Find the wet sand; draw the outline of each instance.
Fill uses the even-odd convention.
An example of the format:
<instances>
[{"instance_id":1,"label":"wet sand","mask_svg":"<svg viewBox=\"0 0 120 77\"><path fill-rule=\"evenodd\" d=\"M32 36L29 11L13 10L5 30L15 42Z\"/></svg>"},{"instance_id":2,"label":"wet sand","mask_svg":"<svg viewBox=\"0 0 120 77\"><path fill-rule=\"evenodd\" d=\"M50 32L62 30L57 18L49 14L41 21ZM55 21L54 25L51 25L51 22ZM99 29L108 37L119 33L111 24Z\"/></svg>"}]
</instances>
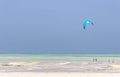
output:
<instances>
[{"instance_id":1,"label":"wet sand","mask_svg":"<svg viewBox=\"0 0 120 77\"><path fill-rule=\"evenodd\" d=\"M120 73L82 73L68 72L63 72L53 73L55 72L51 73L46 73L32 72L1 72L0 75L0 77L120 77Z\"/></svg>"}]
</instances>

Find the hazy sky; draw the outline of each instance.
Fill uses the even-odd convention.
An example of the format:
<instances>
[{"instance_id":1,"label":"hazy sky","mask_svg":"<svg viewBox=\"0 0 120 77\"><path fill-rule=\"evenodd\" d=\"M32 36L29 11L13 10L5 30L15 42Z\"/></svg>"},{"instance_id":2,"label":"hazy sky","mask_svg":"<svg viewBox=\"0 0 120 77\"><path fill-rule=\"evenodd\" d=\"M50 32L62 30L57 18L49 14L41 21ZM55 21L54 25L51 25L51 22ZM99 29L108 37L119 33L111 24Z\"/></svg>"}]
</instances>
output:
<instances>
[{"instance_id":1,"label":"hazy sky","mask_svg":"<svg viewBox=\"0 0 120 77\"><path fill-rule=\"evenodd\" d=\"M0 0L0 53L120 53L120 0ZM83 30L82 24L85 19L90 19L94 22L94 26L88 25L85 31L84 28Z\"/></svg>"}]
</instances>

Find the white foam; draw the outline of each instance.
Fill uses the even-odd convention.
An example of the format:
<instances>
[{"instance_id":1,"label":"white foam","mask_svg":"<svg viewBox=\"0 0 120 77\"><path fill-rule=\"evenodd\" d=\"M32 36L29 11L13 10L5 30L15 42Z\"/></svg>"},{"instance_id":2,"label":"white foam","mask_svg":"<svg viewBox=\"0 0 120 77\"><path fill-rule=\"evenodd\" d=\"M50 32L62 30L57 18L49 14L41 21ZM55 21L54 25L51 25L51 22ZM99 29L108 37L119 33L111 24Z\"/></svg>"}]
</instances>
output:
<instances>
[{"instance_id":1,"label":"white foam","mask_svg":"<svg viewBox=\"0 0 120 77\"><path fill-rule=\"evenodd\" d=\"M9 62L11 63L3 64L5 66L26 66L35 65L39 63L40 62Z\"/></svg>"},{"instance_id":2,"label":"white foam","mask_svg":"<svg viewBox=\"0 0 120 77\"><path fill-rule=\"evenodd\" d=\"M61 62L63 63L59 63L59 65L64 65L72 63L70 62Z\"/></svg>"}]
</instances>

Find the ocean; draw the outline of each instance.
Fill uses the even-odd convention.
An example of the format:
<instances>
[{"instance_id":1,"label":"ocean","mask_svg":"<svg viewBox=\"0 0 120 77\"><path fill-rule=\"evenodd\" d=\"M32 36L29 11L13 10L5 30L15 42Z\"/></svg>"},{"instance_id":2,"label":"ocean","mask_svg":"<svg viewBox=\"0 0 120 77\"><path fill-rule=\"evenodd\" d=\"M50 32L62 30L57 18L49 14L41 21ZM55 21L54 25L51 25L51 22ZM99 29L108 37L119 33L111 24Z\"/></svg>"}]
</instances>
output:
<instances>
[{"instance_id":1,"label":"ocean","mask_svg":"<svg viewBox=\"0 0 120 77\"><path fill-rule=\"evenodd\" d=\"M120 55L106 54L0 54L0 72L103 72L101 73L108 72L112 73L116 72L120 73Z\"/></svg>"}]
</instances>

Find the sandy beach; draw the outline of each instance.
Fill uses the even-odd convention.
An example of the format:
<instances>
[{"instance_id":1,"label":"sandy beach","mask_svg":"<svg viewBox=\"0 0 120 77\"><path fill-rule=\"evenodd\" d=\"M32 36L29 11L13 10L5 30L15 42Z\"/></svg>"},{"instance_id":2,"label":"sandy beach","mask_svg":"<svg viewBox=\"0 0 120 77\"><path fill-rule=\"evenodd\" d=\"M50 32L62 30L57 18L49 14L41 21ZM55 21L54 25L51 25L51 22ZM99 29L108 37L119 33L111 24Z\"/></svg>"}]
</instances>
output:
<instances>
[{"instance_id":1,"label":"sandy beach","mask_svg":"<svg viewBox=\"0 0 120 77\"><path fill-rule=\"evenodd\" d=\"M120 77L120 73L77 73L71 72L67 73L69 72L65 72L51 73L42 73L36 72L38 73L30 72L13 72L9 73L11 72L6 73L2 73L1 71L0 76L1 77Z\"/></svg>"},{"instance_id":2,"label":"sandy beach","mask_svg":"<svg viewBox=\"0 0 120 77\"><path fill-rule=\"evenodd\" d=\"M77 54L79 55L74 54L76 55L72 55L53 55L26 55L23 54L19 55L1 55L0 58L0 77L120 77L120 56L114 55L81 55ZM114 59L114 63L113 61Z\"/></svg>"}]
</instances>

